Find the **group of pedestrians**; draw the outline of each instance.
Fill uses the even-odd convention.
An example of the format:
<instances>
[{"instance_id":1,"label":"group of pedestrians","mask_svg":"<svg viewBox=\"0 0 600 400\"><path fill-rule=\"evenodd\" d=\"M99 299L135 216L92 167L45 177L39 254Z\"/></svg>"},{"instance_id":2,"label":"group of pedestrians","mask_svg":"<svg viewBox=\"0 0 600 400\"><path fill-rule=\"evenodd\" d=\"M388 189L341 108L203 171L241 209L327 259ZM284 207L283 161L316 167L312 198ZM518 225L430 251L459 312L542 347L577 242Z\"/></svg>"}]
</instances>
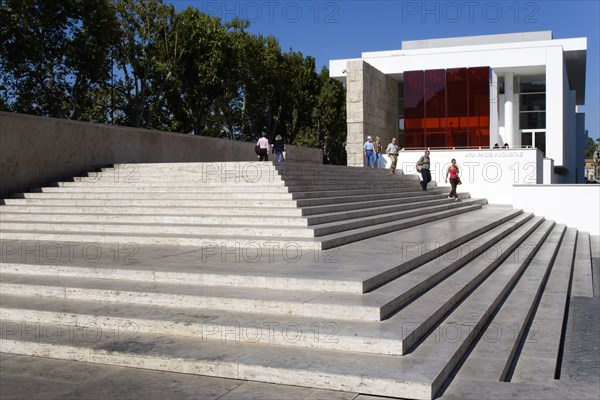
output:
<instances>
[{"instance_id":1,"label":"group of pedestrians","mask_svg":"<svg viewBox=\"0 0 600 400\"><path fill-rule=\"evenodd\" d=\"M269 148L271 148L271 153L277 155L277 162L282 163L286 157L284 155L285 151L285 145L282 136L278 134L275 138L273 145L270 145L266 132L263 132L261 138L259 138L255 146L259 161L268 161Z\"/></svg>"},{"instance_id":2,"label":"group of pedestrians","mask_svg":"<svg viewBox=\"0 0 600 400\"><path fill-rule=\"evenodd\" d=\"M383 151L383 145L379 136L376 136L375 141L372 140L372 136L368 136L363 148L364 153L366 160L366 166L373 168L381 168L381 162ZM393 175L394 173L395 175L398 154L400 149L396 144L396 138L393 138L391 143L386 147L386 154L390 157L391 163L390 169Z\"/></svg>"},{"instance_id":3,"label":"group of pedestrians","mask_svg":"<svg viewBox=\"0 0 600 400\"><path fill-rule=\"evenodd\" d=\"M368 136L366 141L363 146L363 150L366 161L366 167L377 168L381 168L381 159L383 151L383 147L380 136L376 136L374 143L372 136ZM447 198L459 201L459 197L457 193L457 186L462 183L459 176L460 170L455 159L452 159L449 167L447 168L445 176L445 182L448 183L448 177L451 185L451 191ZM417 171L421 174L421 178L420 184L423 191L427 191L427 186L431 179L430 165L431 167L430 151L426 150L423 156L420 157L416 164ZM390 169L392 174L396 174L396 167L400 148L396 143L396 138L392 138L391 142L386 149L386 153L390 159Z\"/></svg>"},{"instance_id":4,"label":"group of pedestrians","mask_svg":"<svg viewBox=\"0 0 600 400\"><path fill-rule=\"evenodd\" d=\"M448 196L449 199L454 199L454 201L460 201L459 197L457 193L457 186L462 183L459 176L460 170L456 163L456 159L452 158L450 166L446 169L445 178L445 183L448 183L448 176L449 178L451 187L451 191ZM420 182L423 191L427 191L427 186L431 179L430 165L431 166L430 152L426 150L423 156L420 157L416 164L417 171L421 173L422 180Z\"/></svg>"}]
</instances>

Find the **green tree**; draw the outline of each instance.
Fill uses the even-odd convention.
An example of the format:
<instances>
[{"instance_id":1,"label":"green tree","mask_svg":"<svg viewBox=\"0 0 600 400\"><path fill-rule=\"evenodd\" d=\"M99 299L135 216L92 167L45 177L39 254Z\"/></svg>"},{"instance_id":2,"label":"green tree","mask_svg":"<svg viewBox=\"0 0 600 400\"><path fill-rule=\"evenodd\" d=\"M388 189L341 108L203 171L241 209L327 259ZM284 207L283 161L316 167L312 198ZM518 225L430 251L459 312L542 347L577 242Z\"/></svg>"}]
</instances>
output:
<instances>
[{"instance_id":1,"label":"green tree","mask_svg":"<svg viewBox=\"0 0 600 400\"><path fill-rule=\"evenodd\" d=\"M283 53L276 37L250 34L248 21L236 19L226 24L191 7L179 13L159 0L7 0L0 7L0 49L5 56L0 57L0 109L65 118L115 123L125 125L253 141L264 130L271 139L281 133L286 143L323 148L325 162L340 164L346 162L342 143L346 135L345 112L345 90L341 83L331 79L325 67L317 75L314 58L292 50Z\"/></svg>"},{"instance_id":2,"label":"green tree","mask_svg":"<svg viewBox=\"0 0 600 400\"><path fill-rule=\"evenodd\" d=\"M104 121L105 115L89 111L97 107L99 89L105 85L110 75L109 49L111 38L114 34L114 14L109 0L8 0L3 2L0 11L0 68L1 75L0 86L3 108L18 112L63 118Z\"/></svg>"},{"instance_id":3,"label":"green tree","mask_svg":"<svg viewBox=\"0 0 600 400\"><path fill-rule=\"evenodd\" d=\"M596 150L598 145L600 145L600 138L597 138L595 142L593 138L588 137L587 148L586 146L585 153L585 158L588 159L592 159Z\"/></svg>"},{"instance_id":4,"label":"green tree","mask_svg":"<svg viewBox=\"0 0 600 400\"><path fill-rule=\"evenodd\" d=\"M254 89L260 79L259 75L262 64L262 48L258 38L245 31L249 24L246 20L235 19L225 25L226 32L226 73L224 77L224 91L217 101L214 115L220 123L220 130L222 135L229 138L244 139L252 139L253 124L252 101L256 104L257 97Z\"/></svg>"},{"instance_id":5,"label":"green tree","mask_svg":"<svg viewBox=\"0 0 600 400\"><path fill-rule=\"evenodd\" d=\"M192 129L195 134L218 136L220 132L214 126L214 116L215 104L225 90L226 65L228 61L226 54L226 33L218 18L211 17L191 7L178 14L177 19L180 30L179 40L183 49L180 62L176 70L176 77L179 82L168 94L168 107L174 118L179 121L178 126L188 132Z\"/></svg>"},{"instance_id":6,"label":"green tree","mask_svg":"<svg viewBox=\"0 0 600 400\"><path fill-rule=\"evenodd\" d=\"M313 109L313 128L316 123L318 140L317 147L323 148L324 158L326 163L342 165L346 165L346 155L344 145L347 135L346 112L346 92L342 83L330 78L328 69L324 66L319 74L320 86L320 90L317 102Z\"/></svg>"},{"instance_id":7,"label":"green tree","mask_svg":"<svg viewBox=\"0 0 600 400\"><path fill-rule=\"evenodd\" d=\"M285 88L285 99L283 115L285 119L285 130L289 144L294 144L297 136L301 134L306 135L311 130L312 122L312 110L315 105L319 91L319 80L316 71L314 58L309 56L305 58L302 53L290 51L283 54L284 59L283 68L287 84Z\"/></svg>"},{"instance_id":8,"label":"green tree","mask_svg":"<svg viewBox=\"0 0 600 400\"><path fill-rule=\"evenodd\" d=\"M117 100L113 106L118 112L118 123L131 126L152 128L161 126L165 119L156 115L160 110L164 111L164 95L169 85L174 85L174 74L184 50L179 41L178 27L174 7L163 4L162 0L115 0L115 6L119 32L113 51L117 78L115 89L118 95Z\"/></svg>"},{"instance_id":9,"label":"green tree","mask_svg":"<svg viewBox=\"0 0 600 400\"><path fill-rule=\"evenodd\" d=\"M294 144L306 147L322 148L325 163L342 165L346 164L346 156L343 144L346 138L346 124L345 91L343 84L330 78L328 69L323 67L318 77L319 81L319 89L316 97L316 101L311 105L312 115L310 125L304 126L300 135L295 138Z\"/></svg>"}]
</instances>

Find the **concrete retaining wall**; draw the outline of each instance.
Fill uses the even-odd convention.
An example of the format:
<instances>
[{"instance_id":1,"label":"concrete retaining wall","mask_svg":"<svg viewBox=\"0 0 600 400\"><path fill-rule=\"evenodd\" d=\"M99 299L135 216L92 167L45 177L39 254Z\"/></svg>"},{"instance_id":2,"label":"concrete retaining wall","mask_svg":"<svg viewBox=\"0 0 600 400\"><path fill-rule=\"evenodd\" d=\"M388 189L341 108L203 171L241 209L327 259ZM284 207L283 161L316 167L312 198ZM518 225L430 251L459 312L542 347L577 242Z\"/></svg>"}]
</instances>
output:
<instances>
[{"instance_id":1,"label":"concrete retaining wall","mask_svg":"<svg viewBox=\"0 0 600 400\"><path fill-rule=\"evenodd\" d=\"M257 160L254 150L254 143L134 128L122 127L11 113L0 112L0 196L24 191L28 188L36 187L115 163L247 161ZM322 163L322 150L287 145L286 154L288 160Z\"/></svg>"},{"instance_id":2,"label":"concrete retaining wall","mask_svg":"<svg viewBox=\"0 0 600 400\"><path fill-rule=\"evenodd\" d=\"M533 212L546 218L551 219L558 223L562 223L593 235L600 235L600 184L556 184L554 185L514 185L513 190L514 207Z\"/></svg>"}]
</instances>

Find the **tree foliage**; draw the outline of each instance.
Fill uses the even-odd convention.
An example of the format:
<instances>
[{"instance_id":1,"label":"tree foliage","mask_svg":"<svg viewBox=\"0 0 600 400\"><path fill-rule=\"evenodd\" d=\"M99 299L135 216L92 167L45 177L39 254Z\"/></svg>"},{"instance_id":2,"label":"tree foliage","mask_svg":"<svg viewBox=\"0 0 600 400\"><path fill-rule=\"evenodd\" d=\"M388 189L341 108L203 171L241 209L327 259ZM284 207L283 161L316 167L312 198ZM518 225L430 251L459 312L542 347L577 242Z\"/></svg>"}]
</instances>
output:
<instances>
[{"instance_id":1,"label":"tree foliage","mask_svg":"<svg viewBox=\"0 0 600 400\"><path fill-rule=\"evenodd\" d=\"M588 137L588 140L587 145L585 149L585 153L584 155L586 159L592 159L596 150L600 145L600 138L597 138L595 142L593 138Z\"/></svg>"},{"instance_id":2,"label":"tree foliage","mask_svg":"<svg viewBox=\"0 0 600 400\"><path fill-rule=\"evenodd\" d=\"M108 0L6 0L0 10L0 52L3 56L0 62L2 107L12 111L63 118L86 120L104 119L103 115L97 115L94 111L106 88L110 74L109 49L115 26L114 13Z\"/></svg>"},{"instance_id":3,"label":"tree foliage","mask_svg":"<svg viewBox=\"0 0 600 400\"><path fill-rule=\"evenodd\" d=\"M275 37L249 33L249 21L234 19L226 24L191 7L180 12L158 0L6 0L0 5L0 109L45 116L100 122L241 140L254 140L264 131L271 139L279 133L287 143L322 148L326 162L341 164L346 162L342 144L346 136L345 113L345 90L342 83L330 79L326 67L317 74L314 58L292 50L283 52Z\"/></svg>"}]
</instances>

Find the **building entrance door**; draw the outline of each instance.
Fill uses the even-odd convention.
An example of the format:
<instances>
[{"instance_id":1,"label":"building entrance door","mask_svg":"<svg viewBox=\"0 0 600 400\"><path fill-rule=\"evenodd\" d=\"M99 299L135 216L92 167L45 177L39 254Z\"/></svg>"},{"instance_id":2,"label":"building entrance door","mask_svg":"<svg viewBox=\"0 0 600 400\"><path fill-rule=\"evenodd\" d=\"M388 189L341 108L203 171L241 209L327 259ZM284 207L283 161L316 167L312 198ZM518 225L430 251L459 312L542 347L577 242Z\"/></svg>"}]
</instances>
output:
<instances>
[{"instance_id":1,"label":"building entrance door","mask_svg":"<svg viewBox=\"0 0 600 400\"><path fill-rule=\"evenodd\" d=\"M529 147L536 148L542 151L545 157L546 145L546 134L545 130L521 130L521 143L522 147Z\"/></svg>"}]
</instances>

